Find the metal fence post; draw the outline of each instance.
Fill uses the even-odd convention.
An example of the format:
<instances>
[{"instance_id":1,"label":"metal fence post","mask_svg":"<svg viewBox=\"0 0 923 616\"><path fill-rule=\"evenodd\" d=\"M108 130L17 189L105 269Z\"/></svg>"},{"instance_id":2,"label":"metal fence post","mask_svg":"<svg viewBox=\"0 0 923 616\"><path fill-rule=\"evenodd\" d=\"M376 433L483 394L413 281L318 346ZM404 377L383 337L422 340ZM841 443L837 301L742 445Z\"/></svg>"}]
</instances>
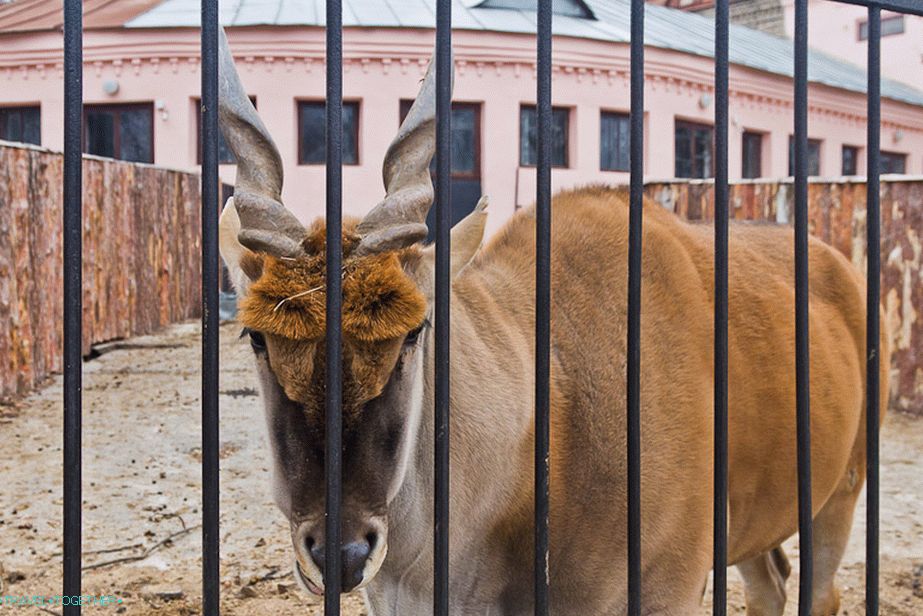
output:
<instances>
[{"instance_id":1,"label":"metal fence post","mask_svg":"<svg viewBox=\"0 0 923 616\"><path fill-rule=\"evenodd\" d=\"M728 66L729 42L729 0L717 0L715 28L715 157L716 161L715 190L715 301L714 328L714 444L713 559L714 563L713 586L713 616L724 616L727 611L727 510L728 488L728 230L729 207L728 164L728 123L729 101Z\"/></svg>"},{"instance_id":2,"label":"metal fence post","mask_svg":"<svg viewBox=\"0 0 923 616\"><path fill-rule=\"evenodd\" d=\"M81 149L83 92L82 87L82 3L78 0L64 0L64 64L65 70L64 93L64 175L63 180L64 202L63 225L64 293L64 419L63 472L64 503L63 512L63 595L73 596L81 594L82 506L82 282L82 157ZM80 614L80 604L63 606L64 616L76 616Z\"/></svg>"},{"instance_id":3,"label":"metal fence post","mask_svg":"<svg viewBox=\"0 0 923 616\"><path fill-rule=\"evenodd\" d=\"M640 316L642 282L641 277L643 202L644 194L643 171L644 69L644 16L645 4L643 0L631 0L630 98L630 198L628 252L628 303L626 392L627 402L627 502L628 566L628 616L640 616L642 607L641 602L641 458L640 454L641 432L640 409Z\"/></svg>"}]
</instances>

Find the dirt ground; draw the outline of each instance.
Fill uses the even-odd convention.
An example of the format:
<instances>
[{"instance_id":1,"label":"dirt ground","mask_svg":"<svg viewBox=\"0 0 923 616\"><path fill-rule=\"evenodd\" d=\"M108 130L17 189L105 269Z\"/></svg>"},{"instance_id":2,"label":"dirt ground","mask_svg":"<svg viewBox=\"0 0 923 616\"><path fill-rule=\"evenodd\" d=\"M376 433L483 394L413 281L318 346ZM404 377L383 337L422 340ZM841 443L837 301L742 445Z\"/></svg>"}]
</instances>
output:
<instances>
[{"instance_id":1,"label":"dirt ground","mask_svg":"<svg viewBox=\"0 0 923 616\"><path fill-rule=\"evenodd\" d=\"M156 335L109 345L100 356L84 364L83 472L84 504L84 594L115 595L124 601L119 607L84 607L86 614L200 614L201 583L199 359L200 347L197 325L186 323ZM297 589L290 574L291 555L287 525L272 503L263 419L247 344L237 340L238 329L226 324L221 330L221 540L222 612L244 616L322 614L318 601ZM61 377L15 406L0 407L0 477L0 595L55 595L61 591L62 424ZM918 616L923 613L923 420L890 414L882 435L882 495L881 500L882 614L888 616ZM864 507L860 511L840 576L844 614L864 614ZM731 613L743 613L741 585L735 571L730 572ZM793 540L787 550L796 569L788 585L790 615L797 595L797 548ZM344 616L361 616L366 612L359 596L344 598ZM40 613L36 607L15 613Z\"/></svg>"}]
</instances>

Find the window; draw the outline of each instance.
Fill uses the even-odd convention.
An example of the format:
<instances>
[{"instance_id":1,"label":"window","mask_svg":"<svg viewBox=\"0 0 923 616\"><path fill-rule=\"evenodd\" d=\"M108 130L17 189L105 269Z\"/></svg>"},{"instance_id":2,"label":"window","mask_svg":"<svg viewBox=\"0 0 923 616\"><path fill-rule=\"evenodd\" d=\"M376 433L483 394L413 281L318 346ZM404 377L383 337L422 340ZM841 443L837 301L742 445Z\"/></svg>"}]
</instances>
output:
<instances>
[{"instance_id":1,"label":"window","mask_svg":"<svg viewBox=\"0 0 923 616\"><path fill-rule=\"evenodd\" d=\"M820 152L821 140L813 139L808 139L808 176L815 176L820 175ZM794 150L794 136L789 136L789 156L788 175L794 176L795 159Z\"/></svg>"},{"instance_id":2,"label":"window","mask_svg":"<svg viewBox=\"0 0 923 616\"><path fill-rule=\"evenodd\" d=\"M134 162L153 163L153 106L149 103L141 104L111 105L85 105L84 110L84 140L83 149L86 153Z\"/></svg>"},{"instance_id":3,"label":"window","mask_svg":"<svg viewBox=\"0 0 923 616\"><path fill-rule=\"evenodd\" d=\"M681 121L676 121L675 130L675 176L683 178L704 178L713 176L713 130L711 126Z\"/></svg>"},{"instance_id":4,"label":"window","mask_svg":"<svg viewBox=\"0 0 923 616\"><path fill-rule=\"evenodd\" d=\"M746 179L758 178L762 176L762 158L763 134L758 132L744 131L742 139L742 177Z\"/></svg>"},{"instance_id":5,"label":"window","mask_svg":"<svg viewBox=\"0 0 923 616\"><path fill-rule=\"evenodd\" d=\"M859 148L855 146L844 145L842 148L842 176L853 176L858 174L858 164Z\"/></svg>"},{"instance_id":6,"label":"window","mask_svg":"<svg viewBox=\"0 0 923 616\"><path fill-rule=\"evenodd\" d=\"M900 34L904 33L904 15L898 15L890 17L880 19L882 37L887 36ZM859 25L858 37L860 41L869 39L869 30L868 21L861 21Z\"/></svg>"},{"instance_id":7,"label":"window","mask_svg":"<svg viewBox=\"0 0 923 616\"><path fill-rule=\"evenodd\" d=\"M595 19L594 14L582 0L554 0L552 3L552 13L557 14L580 18ZM536 0L484 0L475 7L484 9L491 8L536 11L537 4Z\"/></svg>"},{"instance_id":8,"label":"window","mask_svg":"<svg viewBox=\"0 0 923 616\"><path fill-rule=\"evenodd\" d=\"M219 126L218 160L220 164L236 164L236 158L227 143ZM201 100L197 98L194 101L197 122L196 126L197 164L202 164L201 133ZM251 102L256 109L256 98L253 96L249 96Z\"/></svg>"},{"instance_id":9,"label":"window","mask_svg":"<svg viewBox=\"0 0 923 616\"><path fill-rule=\"evenodd\" d=\"M536 166L538 161L538 117L535 105L522 105L520 112L520 166ZM553 167L568 167L568 161L569 123L570 109L561 107L553 107L552 112L552 125L551 129L552 141L552 159L551 163Z\"/></svg>"},{"instance_id":10,"label":"window","mask_svg":"<svg viewBox=\"0 0 923 616\"><path fill-rule=\"evenodd\" d=\"M459 103L452 102L451 134L451 153L452 179L479 179L481 174L480 165L480 105L476 103ZM402 123L414 101L403 98L400 102L400 120ZM435 172L436 157L434 156L430 167L432 172Z\"/></svg>"},{"instance_id":11,"label":"window","mask_svg":"<svg viewBox=\"0 0 923 616\"><path fill-rule=\"evenodd\" d=\"M891 152L881 151L880 156L880 173L885 174L889 173L894 174L902 174L906 173L906 154L897 153Z\"/></svg>"},{"instance_id":12,"label":"window","mask_svg":"<svg viewBox=\"0 0 923 616\"><path fill-rule=\"evenodd\" d=\"M617 171L630 171L630 123L628 114L602 111L600 125L600 170Z\"/></svg>"},{"instance_id":13,"label":"window","mask_svg":"<svg viewBox=\"0 0 923 616\"><path fill-rule=\"evenodd\" d=\"M299 142L299 164L306 165L322 165L326 163L326 103L322 101L298 101ZM359 103L344 101L342 108L342 124L343 130L342 153L342 163L349 165L359 165Z\"/></svg>"},{"instance_id":14,"label":"window","mask_svg":"<svg viewBox=\"0 0 923 616\"><path fill-rule=\"evenodd\" d=\"M12 107L0 108L0 139L8 141L28 143L40 146L40 107L36 106L28 107Z\"/></svg>"}]
</instances>

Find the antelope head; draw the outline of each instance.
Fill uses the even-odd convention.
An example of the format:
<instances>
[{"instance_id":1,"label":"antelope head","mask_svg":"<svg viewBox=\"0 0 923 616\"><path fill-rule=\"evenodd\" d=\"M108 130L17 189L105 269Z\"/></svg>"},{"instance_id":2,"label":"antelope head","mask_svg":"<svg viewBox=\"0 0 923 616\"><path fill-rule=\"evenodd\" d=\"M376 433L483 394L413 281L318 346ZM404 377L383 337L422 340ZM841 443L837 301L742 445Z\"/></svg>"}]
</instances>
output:
<instances>
[{"instance_id":1,"label":"antelope head","mask_svg":"<svg viewBox=\"0 0 923 616\"><path fill-rule=\"evenodd\" d=\"M404 483L416 447L423 403L433 379L423 367L431 346L430 324L433 284L433 250L420 245L427 233L425 219L434 197L428 168L435 149L435 62L430 62L418 96L387 152L383 165L385 196L361 221L343 221L342 317L343 449L342 586L344 592L367 585L382 565L388 550L389 509ZM280 154L241 85L224 33L221 37L219 114L222 131L238 162L235 196L225 205L220 224L220 249L239 293L239 317L250 339L260 380L274 462L274 496L279 507L290 522L298 581L313 593L323 593L324 550L325 278L326 265L324 220L305 227L282 203L283 172ZM483 238L486 200L452 230L452 272L454 277L472 259Z\"/></svg>"}]
</instances>

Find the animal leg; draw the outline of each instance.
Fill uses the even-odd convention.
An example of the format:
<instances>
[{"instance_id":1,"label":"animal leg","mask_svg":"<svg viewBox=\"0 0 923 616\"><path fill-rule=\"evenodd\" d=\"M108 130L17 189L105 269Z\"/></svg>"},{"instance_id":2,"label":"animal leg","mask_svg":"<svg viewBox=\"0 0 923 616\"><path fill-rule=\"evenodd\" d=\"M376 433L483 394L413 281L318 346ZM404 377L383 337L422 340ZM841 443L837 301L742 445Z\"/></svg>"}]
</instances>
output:
<instances>
[{"instance_id":1,"label":"animal leg","mask_svg":"<svg viewBox=\"0 0 923 616\"><path fill-rule=\"evenodd\" d=\"M738 564L737 567L743 578L745 586L747 616L783 616L786 600L785 584L791 570L788 560L781 546Z\"/></svg>"},{"instance_id":2,"label":"animal leg","mask_svg":"<svg viewBox=\"0 0 923 616\"><path fill-rule=\"evenodd\" d=\"M843 555L851 532L854 509L862 484L862 465L849 469L838 488L815 517L813 526L814 556L814 593L811 612L812 616L835 616L839 609L839 594L835 582L835 575Z\"/></svg>"}]
</instances>

